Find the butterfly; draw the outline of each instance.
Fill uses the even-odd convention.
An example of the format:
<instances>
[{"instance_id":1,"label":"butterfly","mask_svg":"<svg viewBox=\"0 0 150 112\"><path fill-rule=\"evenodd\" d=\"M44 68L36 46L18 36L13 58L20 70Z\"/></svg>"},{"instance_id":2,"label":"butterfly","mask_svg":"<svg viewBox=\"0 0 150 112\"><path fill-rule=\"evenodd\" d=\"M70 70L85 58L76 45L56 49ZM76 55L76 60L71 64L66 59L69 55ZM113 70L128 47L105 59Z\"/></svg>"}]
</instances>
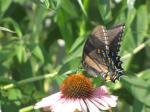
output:
<instances>
[{"instance_id":1,"label":"butterfly","mask_svg":"<svg viewBox=\"0 0 150 112\"><path fill-rule=\"evenodd\" d=\"M107 29L104 26L100 25L94 28L94 29L86 41L83 49L82 60L82 65L85 71L90 74L96 76L100 74L101 74L103 79L107 81L107 80L111 80L113 82L118 79L124 74L124 71L121 65L122 63L118 54L120 46L120 44L125 27L125 25L123 24L112 27L113 28Z\"/></svg>"}]
</instances>

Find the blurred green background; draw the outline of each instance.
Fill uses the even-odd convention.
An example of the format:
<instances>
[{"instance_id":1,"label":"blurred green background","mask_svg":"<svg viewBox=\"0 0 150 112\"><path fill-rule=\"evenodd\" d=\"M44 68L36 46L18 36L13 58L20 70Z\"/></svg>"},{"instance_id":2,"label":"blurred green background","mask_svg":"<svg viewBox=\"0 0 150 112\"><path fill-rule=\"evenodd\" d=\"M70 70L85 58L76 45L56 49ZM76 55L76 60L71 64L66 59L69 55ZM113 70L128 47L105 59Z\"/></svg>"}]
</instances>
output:
<instances>
[{"instance_id":1,"label":"blurred green background","mask_svg":"<svg viewBox=\"0 0 150 112\"><path fill-rule=\"evenodd\" d=\"M109 28L110 27L117 24L125 23L126 27L120 51L121 59L123 62L123 67L127 73L126 77L122 77L121 80L115 83L102 81L101 77L93 78L94 86L98 86L104 84L108 86L112 94L119 96L118 106L112 110L115 112L150 112L150 0L0 0L0 112L40 112L40 110L33 110L33 105L42 98L55 92L59 91L59 86L68 73L75 72L80 64L83 46L88 35L95 26L100 24Z\"/></svg>"}]
</instances>

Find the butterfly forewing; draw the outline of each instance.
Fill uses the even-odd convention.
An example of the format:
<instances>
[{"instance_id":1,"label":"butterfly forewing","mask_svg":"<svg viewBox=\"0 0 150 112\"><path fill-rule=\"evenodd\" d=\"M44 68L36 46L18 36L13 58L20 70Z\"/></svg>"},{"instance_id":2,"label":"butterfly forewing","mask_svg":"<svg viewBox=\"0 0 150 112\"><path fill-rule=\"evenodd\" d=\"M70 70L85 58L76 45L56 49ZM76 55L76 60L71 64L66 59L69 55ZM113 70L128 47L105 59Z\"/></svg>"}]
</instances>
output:
<instances>
[{"instance_id":1,"label":"butterfly forewing","mask_svg":"<svg viewBox=\"0 0 150 112\"><path fill-rule=\"evenodd\" d=\"M98 25L100 26L98 26L95 28L94 29L92 32L90 37L89 40L94 46L94 47L98 49L98 48L101 49L105 49L106 43L106 38L100 38L102 37L106 37L106 30L104 26Z\"/></svg>"},{"instance_id":2,"label":"butterfly forewing","mask_svg":"<svg viewBox=\"0 0 150 112\"><path fill-rule=\"evenodd\" d=\"M112 27L112 28L107 30L107 33L109 44L110 47L109 47L111 51L116 52L114 53L118 53L120 46L120 44L123 33L125 26L126 25L119 25Z\"/></svg>"}]
</instances>

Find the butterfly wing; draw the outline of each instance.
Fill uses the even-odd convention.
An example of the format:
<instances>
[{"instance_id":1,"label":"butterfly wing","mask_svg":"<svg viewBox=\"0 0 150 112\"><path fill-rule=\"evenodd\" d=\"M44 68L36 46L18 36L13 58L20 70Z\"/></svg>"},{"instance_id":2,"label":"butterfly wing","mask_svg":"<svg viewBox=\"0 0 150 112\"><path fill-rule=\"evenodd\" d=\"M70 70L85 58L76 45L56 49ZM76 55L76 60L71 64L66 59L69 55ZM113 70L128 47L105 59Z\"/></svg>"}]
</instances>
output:
<instances>
[{"instance_id":1,"label":"butterfly wing","mask_svg":"<svg viewBox=\"0 0 150 112\"><path fill-rule=\"evenodd\" d=\"M97 27L96 27L92 33L88 38L84 46L82 60L82 64L85 70L90 74L94 76L96 76L100 74L101 73L103 73L103 75L107 74L108 70L107 64L109 64L105 62L107 62L107 58L105 53L103 49L105 48L105 42L103 38L102 38L104 35L102 29L103 31L103 27L99 26Z\"/></svg>"},{"instance_id":2,"label":"butterfly wing","mask_svg":"<svg viewBox=\"0 0 150 112\"><path fill-rule=\"evenodd\" d=\"M88 73L94 75L94 76L99 74L102 73L108 76L109 74L110 79L114 82L122 73L122 68L120 63L121 63L119 55L118 57L119 46L120 48L120 43L123 31L124 25L118 25L108 30L104 29L106 28L102 26L97 26L93 31L89 37L86 42L83 50L82 63L83 66ZM106 81L106 76L105 79Z\"/></svg>"},{"instance_id":3,"label":"butterfly wing","mask_svg":"<svg viewBox=\"0 0 150 112\"><path fill-rule=\"evenodd\" d=\"M95 49L105 49L106 45L106 41L107 41L105 37L106 37L106 30L104 26L98 25L100 26L98 26L95 28L94 29L92 32L90 37L89 38L90 43L93 45L94 45Z\"/></svg>"},{"instance_id":4,"label":"butterfly wing","mask_svg":"<svg viewBox=\"0 0 150 112\"><path fill-rule=\"evenodd\" d=\"M83 66L89 74L93 74L91 75L96 76L100 74L100 73L107 74L108 69L107 65L104 60L105 60L101 54L96 50L91 51L89 54L84 54L83 59L85 61L82 62Z\"/></svg>"},{"instance_id":5,"label":"butterfly wing","mask_svg":"<svg viewBox=\"0 0 150 112\"><path fill-rule=\"evenodd\" d=\"M120 59L120 55L119 57L118 54L120 47L120 43L122 39L122 36L124 31L125 25L119 25L112 27L113 28L107 30L107 32L109 43L109 49L110 47L109 52L109 56L112 60L114 64L115 68L114 72L115 72L112 78L112 80L116 80L117 79L122 75L123 75L123 71L124 72L122 67L121 65L122 63Z\"/></svg>"},{"instance_id":6,"label":"butterfly wing","mask_svg":"<svg viewBox=\"0 0 150 112\"><path fill-rule=\"evenodd\" d=\"M122 25L118 25L113 27L112 28L107 30L107 34L109 43L110 48L109 46L110 50L111 51L112 51L116 53L118 53L120 47L120 43L122 38L122 35L124 31L125 26L123 23Z\"/></svg>"}]
</instances>

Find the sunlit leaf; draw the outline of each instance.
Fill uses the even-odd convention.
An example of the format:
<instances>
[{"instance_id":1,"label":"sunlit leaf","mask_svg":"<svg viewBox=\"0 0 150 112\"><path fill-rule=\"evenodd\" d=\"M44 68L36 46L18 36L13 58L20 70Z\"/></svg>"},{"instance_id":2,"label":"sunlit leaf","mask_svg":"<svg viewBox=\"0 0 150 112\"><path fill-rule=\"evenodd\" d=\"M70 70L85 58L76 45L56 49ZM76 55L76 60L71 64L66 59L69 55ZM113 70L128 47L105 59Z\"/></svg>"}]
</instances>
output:
<instances>
[{"instance_id":1,"label":"sunlit leaf","mask_svg":"<svg viewBox=\"0 0 150 112\"><path fill-rule=\"evenodd\" d=\"M16 33L15 32L9 29L4 27L0 27L0 30L12 33Z\"/></svg>"},{"instance_id":2,"label":"sunlit leaf","mask_svg":"<svg viewBox=\"0 0 150 112\"><path fill-rule=\"evenodd\" d=\"M46 7L48 9L50 5L49 0L40 0Z\"/></svg>"},{"instance_id":3,"label":"sunlit leaf","mask_svg":"<svg viewBox=\"0 0 150 112\"><path fill-rule=\"evenodd\" d=\"M8 92L8 98L11 100L17 100L21 98L22 98L22 94L20 90L18 89L10 89Z\"/></svg>"}]
</instances>

